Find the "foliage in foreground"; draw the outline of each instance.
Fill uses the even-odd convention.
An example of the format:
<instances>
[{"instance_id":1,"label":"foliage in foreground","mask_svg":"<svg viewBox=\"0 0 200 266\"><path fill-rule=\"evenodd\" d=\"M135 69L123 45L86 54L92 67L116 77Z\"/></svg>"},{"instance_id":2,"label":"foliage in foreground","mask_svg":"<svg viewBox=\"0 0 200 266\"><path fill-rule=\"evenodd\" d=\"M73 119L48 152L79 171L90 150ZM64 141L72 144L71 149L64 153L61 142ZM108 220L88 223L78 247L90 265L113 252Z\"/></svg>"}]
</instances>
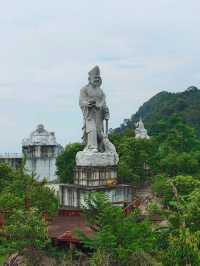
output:
<instances>
[{"instance_id":1,"label":"foliage in foreground","mask_svg":"<svg viewBox=\"0 0 200 266\"><path fill-rule=\"evenodd\" d=\"M172 117L160 125L162 129L158 135L148 140L135 140L129 131L124 134L112 134L111 138L120 156L119 172L120 181L135 184L142 184L147 181L152 183L152 189L161 202L163 209L154 205L149 206L149 212L159 214L165 222L165 226L153 225L146 219L141 219L140 215L136 212L125 218L123 211L117 207L111 205L103 195L94 195L89 198L85 207L85 214L89 224L94 230L94 234L91 238L81 235L84 245L91 250L90 259L90 265L127 265L156 265L173 266L200 265L200 178L200 142L193 129L185 125L180 119ZM46 225L42 217L42 215L46 209L51 216L55 213L57 206L57 201L50 190L42 184L35 181L21 171L13 171L3 164L0 168L0 210L4 212L7 218L5 233L12 235L12 240L7 241L6 246L2 235L0 239L0 250L28 250L32 246L42 251L49 243L46 234ZM71 182L72 180L76 152L81 149L81 145L69 144L57 164L62 182ZM34 237L30 241L27 237L26 232ZM77 258L71 260L76 266ZM20 235L25 239L13 238ZM40 236L36 233L40 231ZM23 230L24 234L19 231Z\"/></svg>"},{"instance_id":2,"label":"foliage in foreground","mask_svg":"<svg viewBox=\"0 0 200 266\"><path fill-rule=\"evenodd\" d=\"M164 265L168 266L195 265L200 265L200 236L199 211L200 203L199 205L200 193L199 180L190 176L179 176L169 179L158 177L153 185L153 189L158 196L162 198L162 201L165 207L163 211L164 216L167 223L167 227L158 229L158 247L160 246L161 257Z\"/></svg>"},{"instance_id":3,"label":"foliage in foreground","mask_svg":"<svg viewBox=\"0 0 200 266\"><path fill-rule=\"evenodd\" d=\"M44 219L40 213L35 209L31 208L26 210L19 209L17 210L13 210L12 214L7 218L6 224L3 229L2 236L5 234L7 241L3 243L5 248L6 246L11 253L17 251L22 252L29 249L34 249L39 250L44 248L48 244L47 225Z\"/></svg>"},{"instance_id":4,"label":"foliage in foreground","mask_svg":"<svg viewBox=\"0 0 200 266\"><path fill-rule=\"evenodd\" d=\"M9 254L16 252L20 254L29 254L31 257L31 261L33 261L35 251L42 250L48 245L49 241L47 231L47 224L44 218L45 214L48 213L49 217L53 216L57 210L58 206L58 201L54 194L45 184L45 182L41 183L38 182L28 175L24 173L23 168L16 171L11 169L6 165L0 164L0 183L2 184L0 198L0 213L4 215L5 221L5 225L0 230L0 255Z\"/></svg>"},{"instance_id":5,"label":"foliage in foreground","mask_svg":"<svg viewBox=\"0 0 200 266\"><path fill-rule=\"evenodd\" d=\"M130 134L130 130L120 134L112 133L109 138L115 145L120 156L120 160L118 172L120 181L125 183L138 184L150 183L155 194L159 198L164 209L159 206L151 205L149 209L151 213L156 212L164 221L165 226L153 225L146 221L138 222L136 213L128 217L124 217L122 212L118 208L111 206L103 199L93 198L88 199L88 208L85 209L89 224L94 226L95 233L92 239L84 238L83 243L93 251L91 261L92 265L101 265L101 260L110 265L128 265L132 258L137 258L136 253L144 254L143 258L155 259L165 266L173 266L200 265L199 257L200 251L199 237L200 223L200 145L200 140L195 133L194 129L185 124L179 117L175 116L159 122L158 134L153 137L149 140L140 140L134 139L133 134ZM138 231L143 240L143 242L137 234Z\"/></svg>"},{"instance_id":6,"label":"foliage in foreground","mask_svg":"<svg viewBox=\"0 0 200 266\"><path fill-rule=\"evenodd\" d=\"M155 245L156 237L148 221L138 222L138 214L134 213L131 215L126 217L122 209L118 207L114 206L109 202L104 194L98 193L92 193L88 198L85 205L84 210L86 216L90 226L94 228L94 233L91 238L81 235L83 240L84 244L92 250L97 251L93 257L93 261L98 260L98 252L104 254L105 258L113 263L112 265L129 265L129 261L133 259L135 253L140 252L150 257L154 254L155 250Z\"/></svg>"},{"instance_id":7,"label":"foliage in foreground","mask_svg":"<svg viewBox=\"0 0 200 266\"><path fill-rule=\"evenodd\" d=\"M152 265L175 266L200 265L200 236L199 215L198 211L200 190L194 187L192 191L186 191L181 195L178 190L182 189L187 181L192 177L183 177L179 176L170 183L172 196L171 201L167 202L167 209L160 209L158 206L156 210L160 214L165 222L165 226L156 225L143 218L139 213L135 211L129 216L125 216L122 209L112 205L107 199L105 195L100 193L91 194L86 200L86 204L83 207L85 215L89 225L93 228L94 234L90 237L85 236L81 231L79 234L85 246L90 248L92 255L90 261L91 265L116 265L120 266L135 265ZM197 206L197 212L194 211Z\"/></svg>"}]
</instances>

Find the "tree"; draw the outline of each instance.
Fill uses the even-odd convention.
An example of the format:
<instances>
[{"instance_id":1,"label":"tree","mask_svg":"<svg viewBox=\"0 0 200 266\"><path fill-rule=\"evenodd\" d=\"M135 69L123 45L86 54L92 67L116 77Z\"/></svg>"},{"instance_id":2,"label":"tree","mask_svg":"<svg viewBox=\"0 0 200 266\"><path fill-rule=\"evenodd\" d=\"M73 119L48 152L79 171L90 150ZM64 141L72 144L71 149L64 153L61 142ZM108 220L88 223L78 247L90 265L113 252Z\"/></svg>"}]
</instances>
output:
<instances>
[{"instance_id":1,"label":"tree","mask_svg":"<svg viewBox=\"0 0 200 266\"><path fill-rule=\"evenodd\" d=\"M200 222L199 224L200 218L200 188L196 188L190 193L187 199L186 214L185 212L186 217L186 221L188 225L194 231L200 230Z\"/></svg>"},{"instance_id":2,"label":"tree","mask_svg":"<svg viewBox=\"0 0 200 266\"><path fill-rule=\"evenodd\" d=\"M61 183L73 183L73 179L74 175L73 176L75 165L75 159L76 153L82 149L82 145L79 143L71 143L73 144L68 144L65 148L65 149L58 157L56 162L57 170L57 174Z\"/></svg>"},{"instance_id":3,"label":"tree","mask_svg":"<svg viewBox=\"0 0 200 266\"><path fill-rule=\"evenodd\" d=\"M162 138L162 148L164 152L168 152L175 151L180 153L183 152L189 152L192 150L198 150L200 146L200 144L199 139L198 139L194 129L183 122L179 117L175 116L174 116L164 122L167 130L164 130L161 134Z\"/></svg>"},{"instance_id":4,"label":"tree","mask_svg":"<svg viewBox=\"0 0 200 266\"><path fill-rule=\"evenodd\" d=\"M153 191L156 195L156 196L160 198L162 204L164 205L168 205L170 201L171 201L173 197L173 193L171 184L169 183L167 178L165 177L167 176L163 176L157 175L159 176L154 177L154 179L151 185L151 187Z\"/></svg>"},{"instance_id":5,"label":"tree","mask_svg":"<svg viewBox=\"0 0 200 266\"><path fill-rule=\"evenodd\" d=\"M156 146L154 145L154 141L152 138L151 140L135 139L131 137L123 137L121 141L118 146L118 152L120 157L119 166L119 178L121 182L136 183L136 184L141 183L148 179L152 172L154 167L154 158Z\"/></svg>"},{"instance_id":6,"label":"tree","mask_svg":"<svg viewBox=\"0 0 200 266\"><path fill-rule=\"evenodd\" d=\"M196 189L199 189L200 187L200 180L197 179L192 176L182 175L178 175L180 176L177 176L172 179L173 183L176 188L178 193L183 196L187 196L188 195Z\"/></svg>"},{"instance_id":7,"label":"tree","mask_svg":"<svg viewBox=\"0 0 200 266\"><path fill-rule=\"evenodd\" d=\"M36 208L38 209L40 213L48 213L49 218L50 217L54 216L58 208L58 198L55 196L53 191L49 188L43 185L44 186L38 185L34 186L33 186L29 192L27 192L27 199L28 205L32 207L32 208Z\"/></svg>"},{"instance_id":8,"label":"tree","mask_svg":"<svg viewBox=\"0 0 200 266\"><path fill-rule=\"evenodd\" d=\"M156 138L158 143L158 150L156 156L157 173L164 173L172 177L173 176L182 174L197 175L200 171L199 162L200 156L199 152L200 146L200 142L195 133L194 129L183 123L180 118L176 117L172 117L172 118L162 123L165 130L159 134Z\"/></svg>"},{"instance_id":9,"label":"tree","mask_svg":"<svg viewBox=\"0 0 200 266\"><path fill-rule=\"evenodd\" d=\"M36 252L45 248L49 241L47 231L47 225L40 212L35 209L21 210L23 209L17 209L11 213L13 214L8 218L5 226L3 232L0 232L0 237L2 241L1 244L5 252L7 250L8 253L12 253L16 252L21 255L24 255L28 260L28 265L38 265L40 259L35 256Z\"/></svg>"},{"instance_id":10,"label":"tree","mask_svg":"<svg viewBox=\"0 0 200 266\"><path fill-rule=\"evenodd\" d=\"M199 163L192 153L188 153L184 152L182 153L178 153L173 151L167 154L162 158L160 158L159 165L160 171L161 171L167 174L172 177L174 176L183 174L196 175L199 173Z\"/></svg>"},{"instance_id":11,"label":"tree","mask_svg":"<svg viewBox=\"0 0 200 266\"><path fill-rule=\"evenodd\" d=\"M15 193L7 192L5 189L0 195L0 213L4 213L5 218L6 217L9 217L11 215L14 210L19 209L23 209L25 208L25 204L24 199L23 197L19 197L14 194Z\"/></svg>"},{"instance_id":12,"label":"tree","mask_svg":"<svg viewBox=\"0 0 200 266\"><path fill-rule=\"evenodd\" d=\"M180 196L189 197L192 192L196 189L198 190L200 187L200 182L198 179L191 176L184 175L179 175L169 179L165 176L155 176L151 186L153 188L152 189L161 200L164 205L169 206L170 206L170 202L174 201L174 197L173 186L177 187L176 188L177 192Z\"/></svg>"},{"instance_id":13,"label":"tree","mask_svg":"<svg viewBox=\"0 0 200 266\"><path fill-rule=\"evenodd\" d=\"M12 182L8 183L0 195L0 211L8 213L6 215L12 214L13 209L23 209L34 208L38 209L42 213L48 213L49 216L53 216L57 210L58 206L58 199L51 190L47 187L45 182L39 182L35 180L31 177L29 175L25 174L23 170L18 170L13 172L14 177Z\"/></svg>"},{"instance_id":14,"label":"tree","mask_svg":"<svg viewBox=\"0 0 200 266\"><path fill-rule=\"evenodd\" d=\"M166 201L166 203L169 208L168 211L164 210L163 213L165 217L166 226L158 228L158 239L157 246L161 251L161 257L164 265L169 266L173 265L175 266L200 265L200 238L199 223L198 210L197 206L199 201L198 195L200 195L199 191L193 190L195 186L199 181L189 176L179 176L172 179L165 180L165 184L170 185L171 187L171 191L173 195L169 201ZM189 184L189 188L187 188L187 184Z\"/></svg>"},{"instance_id":15,"label":"tree","mask_svg":"<svg viewBox=\"0 0 200 266\"><path fill-rule=\"evenodd\" d=\"M9 183L13 181L15 175L13 170L6 164L0 164L0 192L3 191L3 190Z\"/></svg>"},{"instance_id":16,"label":"tree","mask_svg":"<svg viewBox=\"0 0 200 266\"><path fill-rule=\"evenodd\" d=\"M180 228L176 234L170 234L168 240L168 247L167 251L163 257L163 261L164 265L168 266L172 266L172 265L176 266L200 265L200 232L197 232L193 233L187 228Z\"/></svg>"},{"instance_id":17,"label":"tree","mask_svg":"<svg viewBox=\"0 0 200 266\"><path fill-rule=\"evenodd\" d=\"M82 235L82 239L85 245L95 250L100 250L104 254L108 254L115 261L116 265L128 265L130 259L133 253L137 252L142 251L150 255L153 254L154 245L155 241L155 236L148 221L138 222L136 213L126 217L122 209L118 207L114 206L109 202L104 194L100 193L92 193L86 200L84 211L90 226L93 228L94 232L91 238Z\"/></svg>"},{"instance_id":18,"label":"tree","mask_svg":"<svg viewBox=\"0 0 200 266\"><path fill-rule=\"evenodd\" d=\"M15 252L22 253L32 258L28 264L29 265L33 265L29 263L36 257L35 252L39 254L38 252L44 249L49 242L47 234L47 225L43 217L46 212L49 216L53 216L57 210L58 206L58 199L50 189L46 186L45 182L40 183L28 175L24 173L23 168L16 171L7 169L7 171L4 167L2 172L0 172L0 176L5 177L4 175L8 172L12 172L12 179L4 185L4 187L0 195L0 212L4 214L5 218L5 223L2 230L0 230L0 255ZM39 265L38 262L34 265Z\"/></svg>"}]
</instances>

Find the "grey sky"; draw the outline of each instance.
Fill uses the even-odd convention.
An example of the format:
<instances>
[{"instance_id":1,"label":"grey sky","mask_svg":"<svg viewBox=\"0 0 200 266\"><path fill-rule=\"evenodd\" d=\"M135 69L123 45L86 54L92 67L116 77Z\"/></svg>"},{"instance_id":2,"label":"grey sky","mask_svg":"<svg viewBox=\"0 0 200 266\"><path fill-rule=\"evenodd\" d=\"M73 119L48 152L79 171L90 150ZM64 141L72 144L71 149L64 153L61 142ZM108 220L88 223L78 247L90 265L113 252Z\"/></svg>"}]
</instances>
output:
<instances>
[{"instance_id":1,"label":"grey sky","mask_svg":"<svg viewBox=\"0 0 200 266\"><path fill-rule=\"evenodd\" d=\"M56 132L58 142L65 144L73 141L80 140L82 119L78 104L79 89L87 83L87 73L91 67L97 64L101 67L103 79L103 88L107 96L107 100L111 114L110 127L117 127L122 121L136 111L142 103L161 90L176 91L181 91L192 85L200 86L200 15L200 0L156 0L152 1L142 0L100 0L72 0L36 0L32 1L22 0L0 0L0 128L0 152L20 152L21 139L28 136L38 123L43 123L47 129Z\"/></svg>"}]
</instances>

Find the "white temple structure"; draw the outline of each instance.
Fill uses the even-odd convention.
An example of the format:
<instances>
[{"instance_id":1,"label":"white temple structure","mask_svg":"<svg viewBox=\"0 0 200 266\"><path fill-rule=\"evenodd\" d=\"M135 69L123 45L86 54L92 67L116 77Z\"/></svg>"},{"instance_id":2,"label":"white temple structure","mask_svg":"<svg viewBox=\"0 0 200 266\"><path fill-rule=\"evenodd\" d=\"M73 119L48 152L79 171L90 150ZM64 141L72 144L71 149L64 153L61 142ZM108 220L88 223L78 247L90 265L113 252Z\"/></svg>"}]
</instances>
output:
<instances>
[{"instance_id":1,"label":"white temple structure","mask_svg":"<svg viewBox=\"0 0 200 266\"><path fill-rule=\"evenodd\" d=\"M140 119L136 124L135 135L136 140L137 139L150 139L149 135L148 135L147 131L144 126L144 124L141 118Z\"/></svg>"},{"instance_id":2,"label":"white temple structure","mask_svg":"<svg viewBox=\"0 0 200 266\"><path fill-rule=\"evenodd\" d=\"M56 138L54 132L49 132L45 129L43 125L38 125L36 130L32 132L28 138L22 141L22 150L26 160L25 168L29 174L33 175L37 180L41 181L46 178L49 183L57 179L56 172L56 159L62 150L62 146L56 142Z\"/></svg>"}]
</instances>

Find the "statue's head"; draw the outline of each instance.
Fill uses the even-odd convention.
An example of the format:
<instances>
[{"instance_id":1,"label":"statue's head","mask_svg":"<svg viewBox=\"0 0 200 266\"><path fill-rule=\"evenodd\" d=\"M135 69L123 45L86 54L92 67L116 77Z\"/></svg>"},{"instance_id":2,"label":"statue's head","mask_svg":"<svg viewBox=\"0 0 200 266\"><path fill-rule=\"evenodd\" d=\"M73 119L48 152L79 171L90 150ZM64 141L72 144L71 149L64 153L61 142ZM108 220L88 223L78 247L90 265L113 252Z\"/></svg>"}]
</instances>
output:
<instances>
[{"instance_id":1,"label":"statue's head","mask_svg":"<svg viewBox=\"0 0 200 266\"><path fill-rule=\"evenodd\" d=\"M89 71L88 75L89 75L88 79L90 84L94 87L100 87L102 83L102 80L100 74L100 70L98 66L96 66L91 70Z\"/></svg>"}]
</instances>

